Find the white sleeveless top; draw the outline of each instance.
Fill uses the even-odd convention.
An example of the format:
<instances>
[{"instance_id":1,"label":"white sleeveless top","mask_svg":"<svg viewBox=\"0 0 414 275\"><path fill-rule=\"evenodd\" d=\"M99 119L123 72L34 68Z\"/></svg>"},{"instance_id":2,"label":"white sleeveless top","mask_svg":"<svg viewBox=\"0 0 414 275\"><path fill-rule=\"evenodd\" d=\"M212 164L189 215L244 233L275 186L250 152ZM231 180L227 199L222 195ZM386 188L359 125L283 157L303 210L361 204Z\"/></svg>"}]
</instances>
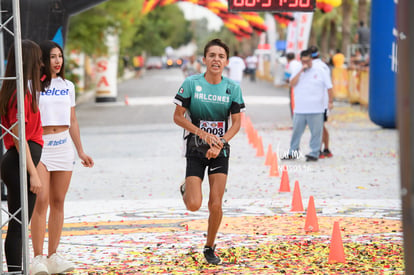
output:
<instances>
[{"instance_id":1,"label":"white sleeveless top","mask_svg":"<svg viewBox=\"0 0 414 275\"><path fill-rule=\"evenodd\" d=\"M49 87L44 91L40 92L39 103L39 107L41 116L42 126L59 126L66 125L70 126L71 111L71 107L75 107L75 90L74 85L71 81L62 79L61 76L57 78L53 78Z\"/></svg>"}]
</instances>

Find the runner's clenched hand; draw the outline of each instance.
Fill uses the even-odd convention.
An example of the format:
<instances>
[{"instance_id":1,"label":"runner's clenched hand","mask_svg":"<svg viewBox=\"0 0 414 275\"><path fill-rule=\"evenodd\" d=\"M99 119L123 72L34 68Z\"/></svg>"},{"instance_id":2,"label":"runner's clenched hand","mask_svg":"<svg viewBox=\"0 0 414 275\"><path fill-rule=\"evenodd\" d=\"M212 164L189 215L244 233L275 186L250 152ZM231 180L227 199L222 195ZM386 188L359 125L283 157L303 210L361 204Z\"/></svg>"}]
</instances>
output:
<instances>
[{"instance_id":1,"label":"runner's clenched hand","mask_svg":"<svg viewBox=\"0 0 414 275\"><path fill-rule=\"evenodd\" d=\"M219 149L219 151L223 148L223 144L220 139L220 137L208 133L202 130L196 132L197 135L208 144L209 144L210 148L215 148Z\"/></svg>"},{"instance_id":2,"label":"runner's clenched hand","mask_svg":"<svg viewBox=\"0 0 414 275\"><path fill-rule=\"evenodd\" d=\"M220 149L216 147L212 147L207 151L206 156L206 158L210 160L212 158L216 158L220 153L221 149Z\"/></svg>"}]
</instances>

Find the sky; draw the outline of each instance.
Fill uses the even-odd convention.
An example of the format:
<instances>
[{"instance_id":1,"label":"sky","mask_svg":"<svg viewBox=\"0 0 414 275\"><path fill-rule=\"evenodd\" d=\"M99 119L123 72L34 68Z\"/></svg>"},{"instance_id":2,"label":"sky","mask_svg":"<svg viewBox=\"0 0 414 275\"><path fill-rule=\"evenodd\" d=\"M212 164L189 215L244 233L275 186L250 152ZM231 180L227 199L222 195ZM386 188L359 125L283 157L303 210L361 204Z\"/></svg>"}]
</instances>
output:
<instances>
[{"instance_id":1,"label":"sky","mask_svg":"<svg viewBox=\"0 0 414 275\"><path fill-rule=\"evenodd\" d=\"M189 20L205 18L208 20L208 29L211 30L219 30L223 24L221 19L216 15L212 12L207 9L207 8L196 5L191 3L185 2L177 2L178 5L183 12L186 19Z\"/></svg>"}]
</instances>

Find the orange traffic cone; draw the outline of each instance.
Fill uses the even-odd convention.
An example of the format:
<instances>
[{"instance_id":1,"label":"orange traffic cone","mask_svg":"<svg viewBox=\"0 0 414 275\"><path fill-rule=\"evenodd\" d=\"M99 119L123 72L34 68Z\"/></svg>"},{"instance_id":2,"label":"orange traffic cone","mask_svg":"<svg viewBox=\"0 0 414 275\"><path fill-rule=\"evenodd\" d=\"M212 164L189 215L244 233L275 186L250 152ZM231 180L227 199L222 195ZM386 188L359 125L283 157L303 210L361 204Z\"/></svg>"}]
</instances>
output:
<instances>
[{"instance_id":1,"label":"orange traffic cone","mask_svg":"<svg viewBox=\"0 0 414 275\"><path fill-rule=\"evenodd\" d=\"M250 144L251 143L250 139L251 140L250 128L247 124L245 129L246 135L248 139L248 143Z\"/></svg>"},{"instance_id":2,"label":"orange traffic cone","mask_svg":"<svg viewBox=\"0 0 414 275\"><path fill-rule=\"evenodd\" d=\"M264 156L264 150L263 146L262 137L258 137L257 144L257 148L256 157L260 157Z\"/></svg>"},{"instance_id":3,"label":"orange traffic cone","mask_svg":"<svg viewBox=\"0 0 414 275\"><path fill-rule=\"evenodd\" d=\"M283 168L282 172L281 181L279 189L279 192L290 192L289 178L288 176L286 164Z\"/></svg>"},{"instance_id":4,"label":"orange traffic cone","mask_svg":"<svg viewBox=\"0 0 414 275\"><path fill-rule=\"evenodd\" d=\"M253 142L253 127L250 123L246 123L246 133L248 138L249 144L252 144Z\"/></svg>"},{"instance_id":5,"label":"orange traffic cone","mask_svg":"<svg viewBox=\"0 0 414 275\"><path fill-rule=\"evenodd\" d=\"M306 210L306 214L305 231L308 232L318 232L319 230L318 218L316 216L315 203L312 196L309 197L308 209Z\"/></svg>"},{"instance_id":6,"label":"orange traffic cone","mask_svg":"<svg viewBox=\"0 0 414 275\"><path fill-rule=\"evenodd\" d=\"M301 192L299 186L299 182L297 181L295 181L293 194L292 201L292 207L290 211L293 212L303 212L304 210L302 201Z\"/></svg>"},{"instance_id":7,"label":"orange traffic cone","mask_svg":"<svg viewBox=\"0 0 414 275\"><path fill-rule=\"evenodd\" d=\"M269 175L269 176L273 177L277 177L280 176L279 171L278 163L277 161L277 157L276 153L273 153L271 159L272 157L270 170Z\"/></svg>"},{"instance_id":8,"label":"orange traffic cone","mask_svg":"<svg viewBox=\"0 0 414 275\"><path fill-rule=\"evenodd\" d=\"M251 120L249 116L246 116L245 118L246 126L251 126L252 124Z\"/></svg>"},{"instance_id":9,"label":"orange traffic cone","mask_svg":"<svg viewBox=\"0 0 414 275\"><path fill-rule=\"evenodd\" d=\"M246 126L247 134L248 134L249 144L254 145L255 139L254 134L255 136L255 130L253 126L253 125L249 124L251 125Z\"/></svg>"},{"instance_id":10,"label":"orange traffic cone","mask_svg":"<svg viewBox=\"0 0 414 275\"><path fill-rule=\"evenodd\" d=\"M252 140L252 144L253 148L256 148L257 150L258 146L258 142L259 138L258 133L256 129L253 129Z\"/></svg>"},{"instance_id":11,"label":"orange traffic cone","mask_svg":"<svg viewBox=\"0 0 414 275\"><path fill-rule=\"evenodd\" d=\"M128 107L129 103L129 99L128 95L125 95L124 99L125 105L127 105Z\"/></svg>"},{"instance_id":12,"label":"orange traffic cone","mask_svg":"<svg viewBox=\"0 0 414 275\"><path fill-rule=\"evenodd\" d=\"M338 221L335 221L334 224L331 240L330 246L330 250L328 263L344 263L346 262L344 250L341 235L340 229Z\"/></svg>"},{"instance_id":13,"label":"orange traffic cone","mask_svg":"<svg viewBox=\"0 0 414 275\"><path fill-rule=\"evenodd\" d=\"M266 156L265 165L267 166L271 166L272 164L272 145L270 144L269 143L267 152Z\"/></svg>"},{"instance_id":14,"label":"orange traffic cone","mask_svg":"<svg viewBox=\"0 0 414 275\"><path fill-rule=\"evenodd\" d=\"M319 231L319 227L317 219L313 196L310 196L308 206L306 215L305 228L304 228L306 232L317 232Z\"/></svg>"},{"instance_id":15,"label":"orange traffic cone","mask_svg":"<svg viewBox=\"0 0 414 275\"><path fill-rule=\"evenodd\" d=\"M253 127L250 117L246 116L245 121L245 127L246 131L248 131L252 130Z\"/></svg>"}]
</instances>

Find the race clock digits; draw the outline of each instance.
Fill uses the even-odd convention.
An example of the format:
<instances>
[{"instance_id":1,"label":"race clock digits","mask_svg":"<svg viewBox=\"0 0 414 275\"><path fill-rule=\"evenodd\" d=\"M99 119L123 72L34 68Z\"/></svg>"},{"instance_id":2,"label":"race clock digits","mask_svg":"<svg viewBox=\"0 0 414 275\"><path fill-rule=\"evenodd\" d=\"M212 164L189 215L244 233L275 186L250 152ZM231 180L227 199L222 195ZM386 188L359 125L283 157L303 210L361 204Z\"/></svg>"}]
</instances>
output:
<instances>
[{"instance_id":1,"label":"race clock digits","mask_svg":"<svg viewBox=\"0 0 414 275\"><path fill-rule=\"evenodd\" d=\"M272 11L277 12L284 11L288 12L297 11L304 11L313 12L315 8L316 4L316 0L228 0L229 11Z\"/></svg>"}]
</instances>

